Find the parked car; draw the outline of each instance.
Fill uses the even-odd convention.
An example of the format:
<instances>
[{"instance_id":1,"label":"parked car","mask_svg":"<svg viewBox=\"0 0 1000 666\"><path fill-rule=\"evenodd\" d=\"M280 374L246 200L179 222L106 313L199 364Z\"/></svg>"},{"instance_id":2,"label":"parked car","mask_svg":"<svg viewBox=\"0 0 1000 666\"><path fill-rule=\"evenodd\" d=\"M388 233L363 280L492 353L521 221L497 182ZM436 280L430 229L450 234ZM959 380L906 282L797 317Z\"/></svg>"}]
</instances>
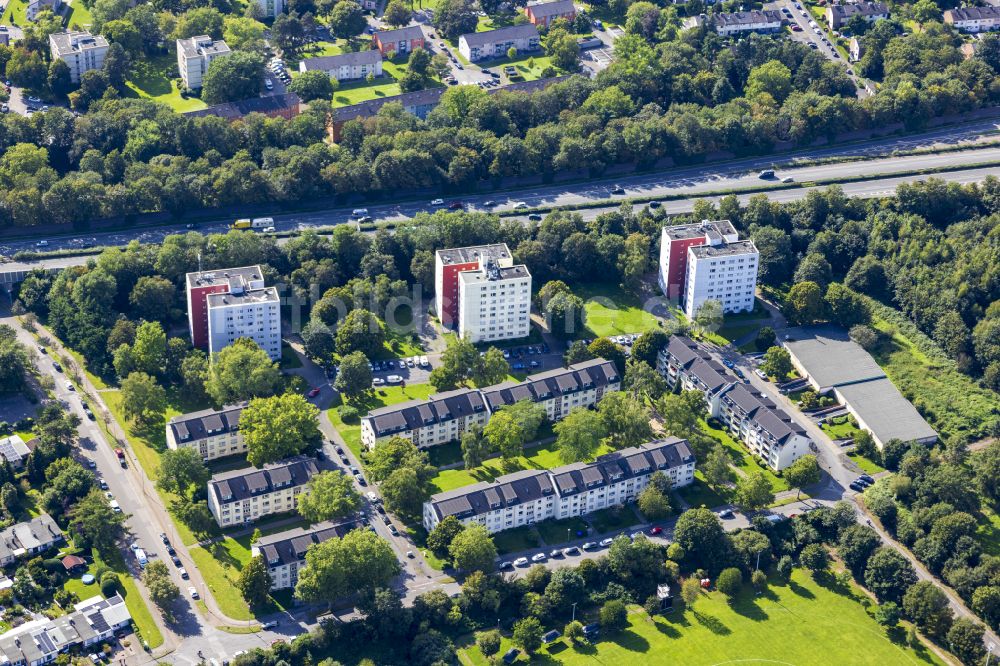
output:
<instances>
[{"instance_id":1,"label":"parked car","mask_svg":"<svg viewBox=\"0 0 1000 666\"><path fill-rule=\"evenodd\" d=\"M319 387L313 387L308 393L308 397L313 398L314 398L319 395L319 394L321 390Z\"/></svg>"},{"instance_id":2,"label":"parked car","mask_svg":"<svg viewBox=\"0 0 1000 666\"><path fill-rule=\"evenodd\" d=\"M522 557L515 559L513 563L515 567L524 567L528 565L529 561L527 557Z\"/></svg>"},{"instance_id":3,"label":"parked car","mask_svg":"<svg viewBox=\"0 0 1000 666\"><path fill-rule=\"evenodd\" d=\"M444 200L440 198L435 198L437 199L433 199L430 203L431 206L443 206L444 204Z\"/></svg>"},{"instance_id":4,"label":"parked car","mask_svg":"<svg viewBox=\"0 0 1000 666\"><path fill-rule=\"evenodd\" d=\"M582 547L584 551L591 551L599 549L599 545L595 542L585 542Z\"/></svg>"},{"instance_id":5,"label":"parked car","mask_svg":"<svg viewBox=\"0 0 1000 666\"><path fill-rule=\"evenodd\" d=\"M730 519L734 517L734 512L729 508L718 511L718 516L723 519Z\"/></svg>"},{"instance_id":6,"label":"parked car","mask_svg":"<svg viewBox=\"0 0 1000 666\"><path fill-rule=\"evenodd\" d=\"M567 556L579 554L579 548L575 546L571 546L562 549L563 554Z\"/></svg>"},{"instance_id":7,"label":"parked car","mask_svg":"<svg viewBox=\"0 0 1000 666\"><path fill-rule=\"evenodd\" d=\"M864 492L865 486L861 484L856 481L849 483L849 488L857 492Z\"/></svg>"},{"instance_id":8,"label":"parked car","mask_svg":"<svg viewBox=\"0 0 1000 666\"><path fill-rule=\"evenodd\" d=\"M549 553L549 557L557 559L564 557L563 551L559 549L554 549Z\"/></svg>"},{"instance_id":9,"label":"parked car","mask_svg":"<svg viewBox=\"0 0 1000 666\"><path fill-rule=\"evenodd\" d=\"M875 479L869 475L865 474L864 474L859 477L859 478L869 484L869 485L874 483Z\"/></svg>"},{"instance_id":10,"label":"parked car","mask_svg":"<svg viewBox=\"0 0 1000 666\"><path fill-rule=\"evenodd\" d=\"M543 562L547 560L547 556L543 553L538 553L531 557L531 561L536 563Z\"/></svg>"},{"instance_id":11,"label":"parked car","mask_svg":"<svg viewBox=\"0 0 1000 666\"><path fill-rule=\"evenodd\" d=\"M600 540L599 545L602 547L608 547L613 544L614 539L610 537Z\"/></svg>"},{"instance_id":12,"label":"parked car","mask_svg":"<svg viewBox=\"0 0 1000 666\"><path fill-rule=\"evenodd\" d=\"M198 593L195 587L191 585L188 589L189 596L193 599L196 600L200 598Z\"/></svg>"},{"instance_id":13,"label":"parked car","mask_svg":"<svg viewBox=\"0 0 1000 666\"><path fill-rule=\"evenodd\" d=\"M513 568L513 565L511 561L503 561L499 566L500 571L501 570L508 570Z\"/></svg>"},{"instance_id":14,"label":"parked car","mask_svg":"<svg viewBox=\"0 0 1000 666\"><path fill-rule=\"evenodd\" d=\"M189 575L185 568L181 567L179 570L179 574L180 576L183 580L187 580L189 579Z\"/></svg>"},{"instance_id":15,"label":"parked car","mask_svg":"<svg viewBox=\"0 0 1000 666\"><path fill-rule=\"evenodd\" d=\"M661 534L663 530L662 527L657 526L653 526L649 531L649 535L657 535Z\"/></svg>"}]
</instances>

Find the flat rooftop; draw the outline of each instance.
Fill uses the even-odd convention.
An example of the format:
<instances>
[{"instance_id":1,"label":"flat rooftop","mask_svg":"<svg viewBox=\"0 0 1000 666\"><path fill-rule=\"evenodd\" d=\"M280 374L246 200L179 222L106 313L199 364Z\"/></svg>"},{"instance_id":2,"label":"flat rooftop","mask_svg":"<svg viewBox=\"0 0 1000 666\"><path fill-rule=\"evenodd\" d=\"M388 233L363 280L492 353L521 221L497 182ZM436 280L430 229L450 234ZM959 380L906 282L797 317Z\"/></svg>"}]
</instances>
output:
<instances>
[{"instance_id":1,"label":"flat rooftop","mask_svg":"<svg viewBox=\"0 0 1000 666\"><path fill-rule=\"evenodd\" d=\"M752 241L748 240L742 240L718 245L703 245L690 247L689 251L699 258L705 258L742 255L747 254L759 254Z\"/></svg>"},{"instance_id":2,"label":"flat rooftop","mask_svg":"<svg viewBox=\"0 0 1000 666\"><path fill-rule=\"evenodd\" d=\"M459 263L472 263L484 258L489 259L506 259L511 257L511 253L505 242L500 244L495 244L438 250L436 254L444 265Z\"/></svg>"},{"instance_id":3,"label":"flat rooftop","mask_svg":"<svg viewBox=\"0 0 1000 666\"><path fill-rule=\"evenodd\" d=\"M810 378L819 386L824 388L851 384L886 377L885 373L870 354L849 338L846 330L835 326L809 326L786 329L785 334L787 338L782 343L806 371Z\"/></svg>"},{"instance_id":4,"label":"flat rooftop","mask_svg":"<svg viewBox=\"0 0 1000 666\"><path fill-rule=\"evenodd\" d=\"M911 403L904 397L886 376L878 379L837 387L836 390L864 422L878 441L885 443L892 439L898 439L902 441L923 441L937 439L937 433L925 420Z\"/></svg>"},{"instance_id":5,"label":"flat rooftop","mask_svg":"<svg viewBox=\"0 0 1000 666\"><path fill-rule=\"evenodd\" d=\"M686 240L696 238L703 238L708 230L714 231L722 235L734 235L738 233L730 221L726 220L710 221L706 220L701 222L689 224L670 226L664 228L664 232L669 240Z\"/></svg>"},{"instance_id":6,"label":"flat rooftop","mask_svg":"<svg viewBox=\"0 0 1000 666\"><path fill-rule=\"evenodd\" d=\"M228 286L233 278L241 278L248 283L263 280L263 272L259 265L242 267L208 270L188 273L186 277L188 288L200 288L214 286Z\"/></svg>"},{"instance_id":7,"label":"flat rooftop","mask_svg":"<svg viewBox=\"0 0 1000 666\"><path fill-rule=\"evenodd\" d=\"M460 273L459 277L462 281L471 283L478 282L500 281L517 279L530 277L530 273L525 265L516 265L508 267L502 267L494 269L487 268L482 270L474 271L465 271Z\"/></svg>"},{"instance_id":8,"label":"flat rooftop","mask_svg":"<svg viewBox=\"0 0 1000 666\"><path fill-rule=\"evenodd\" d=\"M206 300L209 307L216 307L242 305L268 303L279 303L279 296L275 287L269 287L261 289L251 289L238 294L230 293L216 293L208 294Z\"/></svg>"}]
</instances>

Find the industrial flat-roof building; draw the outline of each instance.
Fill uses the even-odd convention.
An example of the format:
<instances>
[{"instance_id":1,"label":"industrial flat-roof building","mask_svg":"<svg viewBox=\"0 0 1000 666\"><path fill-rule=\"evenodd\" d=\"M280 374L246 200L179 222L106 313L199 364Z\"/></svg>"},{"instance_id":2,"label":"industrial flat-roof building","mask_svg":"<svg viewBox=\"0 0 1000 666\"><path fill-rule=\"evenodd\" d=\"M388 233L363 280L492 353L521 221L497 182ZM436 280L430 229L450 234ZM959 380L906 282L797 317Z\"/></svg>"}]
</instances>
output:
<instances>
[{"instance_id":1,"label":"industrial flat-roof building","mask_svg":"<svg viewBox=\"0 0 1000 666\"><path fill-rule=\"evenodd\" d=\"M808 326L788 330L782 343L790 353L793 365L818 393L832 392L858 422L859 426L869 431L880 450L890 439L930 444L938 440L938 435L888 378L869 353L851 339L843 328L833 326Z\"/></svg>"}]
</instances>

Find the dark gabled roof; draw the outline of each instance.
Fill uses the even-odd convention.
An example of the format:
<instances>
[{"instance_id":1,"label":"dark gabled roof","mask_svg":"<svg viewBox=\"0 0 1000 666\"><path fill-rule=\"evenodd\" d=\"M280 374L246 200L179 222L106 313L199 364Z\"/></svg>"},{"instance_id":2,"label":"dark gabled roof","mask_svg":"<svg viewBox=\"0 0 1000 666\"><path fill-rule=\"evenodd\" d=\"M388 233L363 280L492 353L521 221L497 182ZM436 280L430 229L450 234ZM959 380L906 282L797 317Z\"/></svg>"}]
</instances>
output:
<instances>
[{"instance_id":1,"label":"dark gabled roof","mask_svg":"<svg viewBox=\"0 0 1000 666\"><path fill-rule=\"evenodd\" d=\"M415 400L370 411L366 417L377 437L381 437L483 412L487 409L479 390L464 388L452 391L431 395L427 400Z\"/></svg>"},{"instance_id":2,"label":"dark gabled roof","mask_svg":"<svg viewBox=\"0 0 1000 666\"><path fill-rule=\"evenodd\" d=\"M196 441L207 437L230 433L238 430L239 421L243 410L247 405L246 401L238 404L225 407L221 410L215 410L209 409L191 413L175 416L168 423L166 427L170 428L176 441L181 442Z\"/></svg>"},{"instance_id":3,"label":"dark gabled roof","mask_svg":"<svg viewBox=\"0 0 1000 666\"><path fill-rule=\"evenodd\" d=\"M689 368L693 362L699 359L707 359L711 358L710 354L702 349L690 338L683 336L671 336L666 347L666 353L676 361L682 368Z\"/></svg>"},{"instance_id":4,"label":"dark gabled roof","mask_svg":"<svg viewBox=\"0 0 1000 666\"><path fill-rule=\"evenodd\" d=\"M521 383L506 382L481 389L484 397L492 410L526 399L536 402L558 395L571 394L585 389L619 383L621 379L613 362L603 359L594 359L562 368L530 375Z\"/></svg>"},{"instance_id":5,"label":"dark gabled roof","mask_svg":"<svg viewBox=\"0 0 1000 666\"><path fill-rule=\"evenodd\" d=\"M832 14L836 17L845 19L857 14L864 16L872 16L886 14L890 13L887 6L884 2L852 2L847 4L833 5L830 7Z\"/></svg>"},{"instance_id":6,"label":"dark gabled roof","mask_svg":"<svg viewBox=\"0 0 1000 666\"><path fill-rule=\"evenodd\" d=\"M266 465L263 469L249 468L240 469L214 475L208 483L209 491L215 495L220 504L228 503L267 493L278 489L305 485L311 477L318 473L318 469L313 458L302 455Z\"/></svg>"},{"instance_id":7,"label":"dark gabled roof","mask_svg":"<svg viewBox=\"0 0 1000 666\"><path fill-rule=\"evenodd\" d=\"M353 520L344 521L324 521L308 527L300 527L260 538L254 545L258 548L267 566L274 567L297 562L303 562L308 548L315 544L321 543L333 538L341 538L351 530L357 528L357 522Z\"/></svg>"},{"instance_id":8,"label":"dark gabled roof","mask_svg":"<svg viewBox=\"0 0 1000 666\"><path fill-rule=\"evenodd\" d=\"M382 54L376 50L369 49L360 51L303 59L300 63L300 71L327 71L344 66L372 65L382 61Z\"/></svg>"},{"instance_id":9,"label":"dark gabled roof","mask_svg":"<svg viewBox=\"0 0 1000 666\"><path fill-rule=\"evenodd\" d=\"M494 44L498 42L504 42L509 40L539 38L539 34L537 28L532 24L527 23L519 25L515 25L488 31L464 34L460 36L459 40L465 40L469 47L480 47L486 44Z\"/></svg>"},{"instance_id":10,"label":"dark gabled roof","mask_svg":"<svg viewBox=\"0 0 1000 666\"><path fill-rule=\"evenodd\" d=\"M984 20L1000 19L1000 7L992 6L984 7L964 7L947 10L944 14L946 19L950 17L953 21Z\"/></svg>"},{"instance_id":11,"label":"dark gabled roof","mask_svg":"<svg viewBox=\"0 0 1000 666\"><path fill-rule=\"evenodd\" d=\"M534 501L544 496L553 494L553 487L548 473L541 470L525 470L499 477L493 482L482 482L451 491L434 495L430 500L440 518L453 515L460 519L470 516L490 512L496 508Z\"/></svg>"},{"instance_id":12,"label":"dark gabled roof","mask_svg":"<svg viewBox=\"0 0 1000 666\"><path fill-rule=\"evenodd\" d=\"M751 25L763 23L782 23L782 17L780 12L773 10L752 10L754 11L729 13L719 13L715 15L715 21L717 26L736 26Z\"/></svg>"},{"instance_id":13,"label":"dark gabled roof","mask_svg":"<svg viewBox=\"0 0 1000 666\"><path fill-rule=\"evenodd\" d=\"M687 370L688 374L696 379L702 386L704 391L709 394L714 394L728 385L734 383L735 379L727 375L724 367L712 361L699 358L694 361Z\"/></svg>"},{"instance_id":14,"label":"dark gabled roof","mask_svg":"<svg viewBox=\"0 0 1000 666\"><path fill-rule=\"evenodd\" d=\"M300 98L295 93L286 93L277 95L270 95L225 103L185 113L186 117L195 117L218 116L231 121L240 119L251 113L261 113L267 115L275 115L290 109L298 112L301 102Z\"/></svg>"},{"instance_id":15,"label":"dark gabled roof","mask_svg":"<svg viewBox=\"0 0 1000 666\"><path fill-rule=\"evenodd\" d=\"M535 17L543 17L568 14L576 12L573 0L556 0L552 2L545 2L529 3L527 6Z\"/></svg>"},{"instance_id":16,"label":"dark gabled roof","mask_svg":"<svg viewBox=\"0 0 1000 666\"><path fill-rule=\"evenodd\" d=\"M373 37L377 37L381 44L389 42L411 41L417 39L424 39L424 35L420 25L414 25L392 30L378 31L374 33Z\"/></svg>"},{"instance_id":17,"label":"dark gabled roof","mask_svg":"<svg viewBox=\"0 0 1000 666\"><path fill-rule=\"evenodd\" d=\"M655 470L665 470L694 463L695 458L686 440L671 437L605 455L590 463L576 463L548 470L525 470L502 476L491 482L482 482L432 496L429 502L440 519L453 515L460 519L491 512L502 507L533 501L555 492L564 497L589 488L595 488L630 477L640 476Z\"/></svg>"}]
</instances>

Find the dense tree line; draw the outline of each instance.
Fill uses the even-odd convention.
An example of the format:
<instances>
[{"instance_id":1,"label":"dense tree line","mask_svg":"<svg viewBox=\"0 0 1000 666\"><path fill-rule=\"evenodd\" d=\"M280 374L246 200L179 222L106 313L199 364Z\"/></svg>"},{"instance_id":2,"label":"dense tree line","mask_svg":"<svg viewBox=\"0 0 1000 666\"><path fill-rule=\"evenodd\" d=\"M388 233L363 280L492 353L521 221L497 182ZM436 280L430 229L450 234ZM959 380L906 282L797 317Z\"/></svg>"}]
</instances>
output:
<instances>
[{"instance_id":1,"label":"dense tree line","mask_svg":"<svg viewBox=\"0 0 1000 666\"><path fill-rule=\"evenodd\" d=\"M651 164L664 157L683 160L725 149L741 154L768 152L779 140L806 143L843 132L902 121L916 127L935 115L964 111L997 102L996 60L991 41L975 58L896 77L874 96L860 102L842 68L796 42L760 35L730 43L707 28L680 31L672 14L673 27L657 45L633 31L616 42L616 60L593 81L579 76L531 95L503 93L492 95L470 85L449 89L425 122L408 115L397 105L388 105L374 118L346 123L338 145L324 143L329 107L320 101L292 121L252 114L233 125L218 117L187 118L153 102L96 95L87 114L78 118L59 108L27 118L11 113L0 119L0 223L24 226L53 221L81 223L104 216L126 216L158 209L180 215L195 208L262 202L291 202L321 196L431 188L462 190L480 180L587 168L596 174L617 163ZM171 34L223 31L227 24L207 7L184 13ZM951 35L938 26L925 37L909 36L904 40L932 39L932 34ZM19 51L0 63L17 67ZM127 12L148 12L143 5Z\"/></svg>"}]
</instances>

